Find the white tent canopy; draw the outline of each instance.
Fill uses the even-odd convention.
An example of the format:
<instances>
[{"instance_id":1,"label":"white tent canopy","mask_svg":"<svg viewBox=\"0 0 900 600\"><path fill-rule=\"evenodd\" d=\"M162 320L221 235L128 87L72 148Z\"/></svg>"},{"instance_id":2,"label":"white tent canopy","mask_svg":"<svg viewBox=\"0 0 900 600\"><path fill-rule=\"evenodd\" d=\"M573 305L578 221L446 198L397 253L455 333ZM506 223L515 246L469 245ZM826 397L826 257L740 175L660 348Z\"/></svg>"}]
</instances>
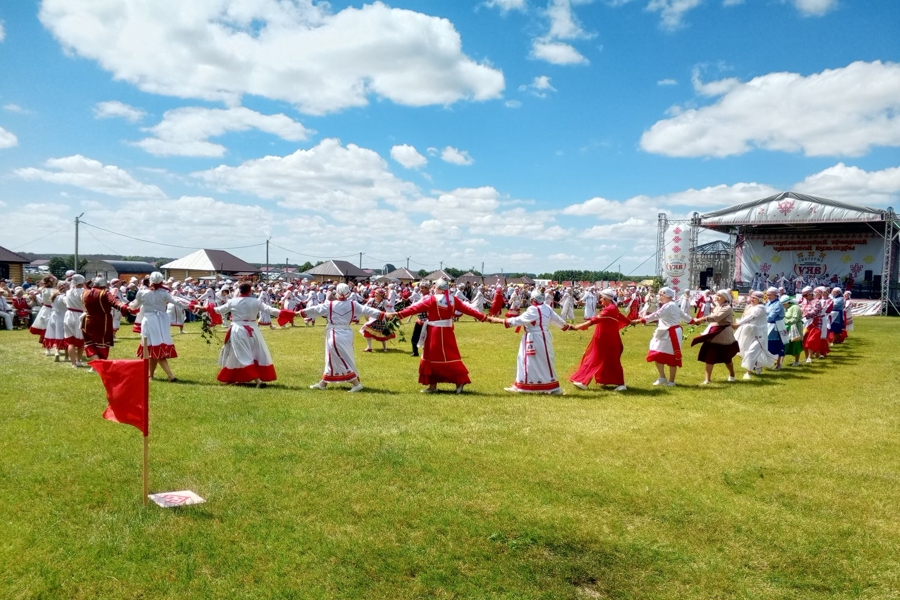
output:
<instances>
[{"instance_id":1,"label":"white tent canopy","mask_svg":"<svg viewBox=\"0 0 900 600\"><path fill-rule=\"evenodd\" d=\"M869 207L853 205L833 200L801 194L789 191L716 211L700 215L702 226L712 228L735 225L806 224L848 222L884 221L884 211Z\"/></svg>"}]
</instances>

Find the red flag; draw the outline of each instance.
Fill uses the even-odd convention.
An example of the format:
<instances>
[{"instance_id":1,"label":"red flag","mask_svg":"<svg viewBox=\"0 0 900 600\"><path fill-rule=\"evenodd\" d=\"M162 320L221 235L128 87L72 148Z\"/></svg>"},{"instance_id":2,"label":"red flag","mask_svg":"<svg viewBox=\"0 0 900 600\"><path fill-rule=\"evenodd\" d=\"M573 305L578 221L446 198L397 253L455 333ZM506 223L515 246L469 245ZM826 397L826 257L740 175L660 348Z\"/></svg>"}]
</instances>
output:
<instances>
[{"instance_id":1,"label":"red flag","mask_svg":"<svg viewBox=\"0 0 900 600\"><path fill-rule=\"evenodd\" d=\"M144 436L148 436L149 422L149 386L146 360L104 360L102 361L93 361L89 364L100 376L107 391L108 405L103 415L105 419L115 422L132 425L141 430Z\"/></svg>"}]
</instances>

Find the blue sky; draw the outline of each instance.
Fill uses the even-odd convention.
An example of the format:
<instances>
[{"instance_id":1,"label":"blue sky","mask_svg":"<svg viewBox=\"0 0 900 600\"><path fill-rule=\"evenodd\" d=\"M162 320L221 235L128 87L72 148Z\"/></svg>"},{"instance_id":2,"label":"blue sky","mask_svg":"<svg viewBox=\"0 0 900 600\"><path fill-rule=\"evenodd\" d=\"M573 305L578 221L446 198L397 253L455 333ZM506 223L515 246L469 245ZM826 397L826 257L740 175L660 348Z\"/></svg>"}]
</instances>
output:
<instances>
[{"instance_id":1,"label":"blue sky","mask_svg":"<svg viewBox=\"0 0 900 600\"><path fill-rule=\"evenodd\" d=\"M76 214L92 225L149 242L82 227L80 252L180 256L198 247L230 247L245 260L264 261L264 239L273 241L272 262L366 255L365 266L391 263L432 269L440 265L538 272L565 268L652 271L657 213L677 218L791 190L872 206L896 206L900 185L900 3L895 1L803 0L412 0L384 3L253 0L48 0L3 3L0 14L0 245L25 252L72 252Z\"/></svg>"}]
</instances>

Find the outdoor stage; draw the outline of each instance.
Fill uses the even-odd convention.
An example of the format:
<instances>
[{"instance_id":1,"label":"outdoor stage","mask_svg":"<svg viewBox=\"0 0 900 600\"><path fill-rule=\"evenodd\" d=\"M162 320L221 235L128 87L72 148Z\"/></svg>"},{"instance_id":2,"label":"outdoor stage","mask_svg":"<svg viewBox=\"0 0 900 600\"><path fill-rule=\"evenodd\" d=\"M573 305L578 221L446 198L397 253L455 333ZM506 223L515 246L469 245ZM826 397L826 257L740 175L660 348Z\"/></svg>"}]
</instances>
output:
<instances>
[{"instance_id":1,"label":"outdoor stage","mask_svg":"<svg viewBox=\"0 0 900 600\"><path fill-rule=\"evenodd\" d=\"M867 306L869 313L877 306L880 314L897 313L900 300L898 285L898 254L900 250L900 224L892 208L884 210L788 192L701 215L696 212L690 220L669 220L664 213L659 215L658 240L658 272L676 291L726 286L746 293L754 279L773 281L793 294L801 278L803 283L850 289L855 301L864 299L875 300L879 304ZM701 229L721 233L727 240L700 245L697 238Z\"/></svg>"}]
</instances>

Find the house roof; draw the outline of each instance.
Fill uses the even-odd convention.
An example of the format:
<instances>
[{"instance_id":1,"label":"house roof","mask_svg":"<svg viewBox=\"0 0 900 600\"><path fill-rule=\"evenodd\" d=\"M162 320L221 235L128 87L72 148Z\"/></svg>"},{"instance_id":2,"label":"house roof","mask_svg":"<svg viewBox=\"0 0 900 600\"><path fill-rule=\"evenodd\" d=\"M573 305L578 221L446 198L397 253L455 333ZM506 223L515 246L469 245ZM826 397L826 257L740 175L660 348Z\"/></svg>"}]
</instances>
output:
<instances>
[{"instance_id":1,"label":"house roof","mask_svg":"<svg viewBox=\"0 0 900 600\"><path fill-rule=\"evenodd\" d=\"M452 276L445 271L440 269L431 273L424 278L432 282L442 278L451 281L454 279Z\"/></svg>"},{"instance_id":2,"label":"house roof","mask_svg":"<svg viewBox=\"0 0 900 600\"><path fill-rule=\"evenodd\" d=\"M223 250L202 249L194 253L161 266L160 269L179 269L225 273L248 272L259 272L256 267Z\"/></svg>"},{"instance_id":3,"label":"house roof","mask_svg":"<svg viewBox=\"0 0 900 600\"><path fill-rule=\"evenodd\" d=\"M30 260L21 255L0 246L0 262L11 263L27 263L31 262Z\"/></svg>"},{"instance_id":4,"label":"house roof","mask_svg":"<svg viewBox=\"0 0 900 600\"><path fill-rule=\"evenodd\" d=\"M319 276L354 277L366 277L367 273L350 262L342 260L329 260L307 271L310 275Z\"/></svg>"},{"instance_id":5,"label":"house roof","mask_svg":"<svg viewBox=\"0 0 900 600\"><path fill-rule=\"evenodd\" d=\"M405 268L397 268L384 276L390 279L396 279L402 281L410 281L418 279L416 275L409 270Z\"/></svg>"},{"instance_id":6,"label":"house roof","mask_svg":"<svg viewBox=\"0 0 900 600\"><path fill-rule=\"evenodd\" d=\"M886 220L883 210L788 191L701 215L701 226L714 228L720 226L741 225L801 224L878 221Z\"/></svg>"},{"instance_id":7,"label":"house roof","mask_svg":"<svg viewBox=\"0 0 900 600\"><path fill-rule=\"evenodd\" d=\"M471 272L467 272L459 277L456 282L456 283L466 284L464 283L483 284L483 277L475 275Z\"/></svg>"},{"instance_id":8,"label":"house roof","mask_svg":"<svg viewBox=\"0 0 900 600\"><path fill-rule=\"evenodd\" d=\"M157 270L155 266L149 263L141 261L96 260L87 263L83 268L84 271L104 271L113 270L119 273L151 273Z\"/></svg>"}]
</instances>

